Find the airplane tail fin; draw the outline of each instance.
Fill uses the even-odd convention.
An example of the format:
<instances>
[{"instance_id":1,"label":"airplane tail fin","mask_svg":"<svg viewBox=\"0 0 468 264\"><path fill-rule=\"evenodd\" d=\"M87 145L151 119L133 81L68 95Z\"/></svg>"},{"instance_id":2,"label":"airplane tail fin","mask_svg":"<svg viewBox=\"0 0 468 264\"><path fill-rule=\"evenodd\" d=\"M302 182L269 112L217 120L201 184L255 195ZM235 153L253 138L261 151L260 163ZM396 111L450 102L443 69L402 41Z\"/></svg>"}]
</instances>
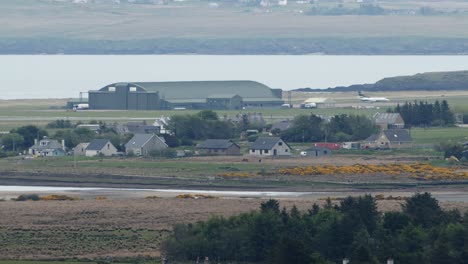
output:
<instances>
[{"instance_id":1,"label":"airplane tail fin","mask_svg":"<svg viewBox=\"0 0 468 264\"><path fill-rule=\"evenodd\" d=\"M365 97L365 96L362 91L358 91L358 96L361 97Z\"/></svg>"}]
</instances>

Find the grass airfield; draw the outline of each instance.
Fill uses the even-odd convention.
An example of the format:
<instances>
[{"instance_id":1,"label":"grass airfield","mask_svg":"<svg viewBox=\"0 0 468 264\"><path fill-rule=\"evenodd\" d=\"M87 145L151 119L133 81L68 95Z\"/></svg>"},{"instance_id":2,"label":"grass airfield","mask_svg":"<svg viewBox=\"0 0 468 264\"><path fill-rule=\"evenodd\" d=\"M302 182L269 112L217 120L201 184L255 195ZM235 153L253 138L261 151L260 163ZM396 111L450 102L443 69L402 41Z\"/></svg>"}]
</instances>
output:
<instances>
[{"instance_id":1,"label":"grass airfield","mask_svg":"<svg viewBox=\"0 0 468 264\"><path fill-rule=\"evenodd\" d=\"M315 92L311 93L291 92L291 102L295 108L291 109L248 109L240 111L216 111L221 118L225 116L230 117L245 113L262 113L266 123L272 123L286 119L291 119L300 114L312 114L327 116L342 114L350 114L371 116L377 112L383 112L405 102L424 101L432 102L436 100L447 100L455 113L468 113L468 91L445 91L439 92L417 91L409 92L370 92L365 94L369 97L387 97L391 102L368 103L360 101L356 92ZM8 131L16 127L29 124L43 126L52 121L59 119L71 120L73 122L81 121L85 123L93 120L111 123L120 123L129 121L142 120L153 122L156 117L169 116L180 114L194 114L200 110L178 110L140 111L106 110L93 110L73 111L64 109L67 99L35 99L23 100L0 100L0 131ZM423 129L417 128L413 129L413 135L417 143L431 143L443 140L464 140L468 133L468 128L452 127L454 128L433 128ZM335 102L335 108L306 109L296 108L305 100L312 97L325 97ZM288 98L287 91L282 98Z\"/></svg>"}]
</instances>

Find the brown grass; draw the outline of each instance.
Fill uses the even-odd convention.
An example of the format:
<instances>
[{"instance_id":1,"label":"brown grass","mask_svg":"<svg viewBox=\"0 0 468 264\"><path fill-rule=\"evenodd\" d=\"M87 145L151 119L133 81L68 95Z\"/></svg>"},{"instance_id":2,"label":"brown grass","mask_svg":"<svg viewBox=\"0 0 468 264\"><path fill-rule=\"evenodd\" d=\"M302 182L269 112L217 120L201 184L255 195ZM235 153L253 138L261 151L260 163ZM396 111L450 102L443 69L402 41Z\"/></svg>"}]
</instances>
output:
<instances>
[{"instance_id":1,"label":"brown grass","mask_svg":"<svg viewBox=\"0 0 468 264\"><path fill-rule=\"evenodd\" d=\"M8 239L9 245L0 247L0 256L7 259L21 258L50 259L78 257L126 256L149 255L157 255L160 241L175 223L185 223L205 220L214 215L229 216L257 209L263 199L182 199L170 198L154 199L136 198L127 199L117 198L100 201L90 199L73 201L49 201L27 202L18 203L9 201L0 203L0 210L2 214L0 221L0 235ZM290 208L294 203L301 210L310 209L313 203L324 204L324 200L296 199L281 199L281 205ZM377 202L381 211L398 210L402 201L386 200ZM457 208L463 210L468 209L468 203L445 202L441 204L446 208ZM15 237L24 237L24 234L30 234L34 237L27 238L27 243L15 240ZM74 242L100 244L95 247L89 247L85 245L75 247ZM127 238L122 238L126 233L131 235Z\"/></svg>"}]
</instances>

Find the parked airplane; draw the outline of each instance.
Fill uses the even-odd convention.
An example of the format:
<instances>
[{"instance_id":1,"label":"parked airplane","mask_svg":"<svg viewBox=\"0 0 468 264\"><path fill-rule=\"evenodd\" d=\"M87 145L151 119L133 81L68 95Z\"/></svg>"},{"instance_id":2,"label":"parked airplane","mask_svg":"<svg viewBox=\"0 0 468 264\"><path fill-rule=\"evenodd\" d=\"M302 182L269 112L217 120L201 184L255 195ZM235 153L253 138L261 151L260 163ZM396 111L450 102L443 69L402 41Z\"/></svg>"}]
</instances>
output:
<instances>
[{"instance_id":1,"label":"parked airplane","mask_svg":"<svg viewBox=\"0 0 468 264\"><path fill-rule=\"evenodd\" d=\"M386 102L391 101L387 98L383 97L368 97L363 94L362 91L359 91L358 94L361 101L368 102Z\"/></svg>"}]
</instances>

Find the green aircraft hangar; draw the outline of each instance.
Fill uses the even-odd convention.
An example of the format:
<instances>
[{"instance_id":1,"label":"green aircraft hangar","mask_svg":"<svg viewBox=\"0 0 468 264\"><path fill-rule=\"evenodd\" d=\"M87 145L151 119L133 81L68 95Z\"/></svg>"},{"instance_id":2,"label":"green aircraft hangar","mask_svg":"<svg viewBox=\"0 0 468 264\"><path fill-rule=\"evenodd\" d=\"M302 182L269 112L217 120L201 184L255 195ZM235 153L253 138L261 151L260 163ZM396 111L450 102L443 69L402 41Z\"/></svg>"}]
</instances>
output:
<instances>
[{"instance_id":1,"label":"green aircraft hangar","mask_svg":"<svg viewBox=\"0 0 468 264\"><path fill-rule=\"evenodd\" d=\"M92 90L88 92L89 109L138 110L182 109L223 109L230 110L254 108L279 108L283 103L281 89L272 89L265 85L254 81L188 81L184 82L134 82L116 83L108 85L98 90Z\"/></svg>"}]
</instances>

